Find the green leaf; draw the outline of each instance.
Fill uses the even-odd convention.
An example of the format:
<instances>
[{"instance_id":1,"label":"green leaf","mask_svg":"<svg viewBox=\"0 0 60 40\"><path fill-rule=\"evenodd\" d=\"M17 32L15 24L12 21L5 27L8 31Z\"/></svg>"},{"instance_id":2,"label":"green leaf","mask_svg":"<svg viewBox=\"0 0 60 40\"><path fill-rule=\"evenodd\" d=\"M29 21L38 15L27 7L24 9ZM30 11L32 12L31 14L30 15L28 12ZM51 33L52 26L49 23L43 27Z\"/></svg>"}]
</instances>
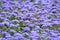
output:
<instances>
[{"instance_id":1,"label":"green leaf","mask_svg":"<svg viewBox=\"0 0 60 40\"><path fill-rule=\"evenodd\" d=\"M25 0L22 0L23 3Z\"/></svg>"},{"instance_id":2,"label":"green leaf","mask_svg":"<svg viewBox=\"0 0 60 40\"><path fill-rule=\"evenodd\" d=\"M14 34L13 32L9 32L12 37Z\"/></svg>"},{"instance_id":3,"label":"green leaf","mask_svg":"<svg viewBox=\"0 0 60 40\"><path fill-rule=\"evenodd\" d=\"M15 16L12 16L8 19L10 20L14 20L15 18Z\"/></svg>"},{"instance_id":4,"label":"green leaf","mask_svg":"<svg viewBox=\"0 0 60 40\"><path fill-rule=\"evenodd\" d=\"M0 29L4 28L2 27L4 26L0 26Z\"/></svg>"},{"instance_id":5,"label":"green leaf","mask_svg":"<svg viewBox=\"0 0 60 40\"><path fill-rule=\"evenodd\" d=\"M14 27L16 28L12 28L17 32L21 29L18 27Z\"/></svg>"},{"instance_id":6,"label":"green leaf","mask_svg":"<svg viewBox=\"0 0 60 40\"><path fill-rule=\"evenodd\" d=\"M7 31L7 27L5 25L2 29L5 31L6 29Z\"/></svg>"},{"instance_id":7,"label":"green leaf","mask_svg":"<svg viewBox=\"0 0 60 40\"><path fill-rule=\"evenodd\" d=\"M21 18L16 18L17 20L21 20Z\"/></svg>"},{"instance_id":8,"label":"green leaf","mask_svg":"<svg viewBox=\"0 0 60 40\"><path fill-rule=\"evenodd\" d=\"M44 38L44 40L48 40L48 38Z\"/></svg>"},{"instance_id":9,"label":"green leaf","mask_svg":"<svg viewBox=\"0 0 60 40\"><path fill-rule=\"evenodd\" d=\"M3 36L0 32L0 38L3 37Z\"/></svg>"},{"instance_id":10,"label":"green leaf","mask_svg":"<svg viewBox=\"0 0 60 40\"><path fill-rule=\"evenodd\" d=\"M30 31L31 30L34 28L30 27Z\"/></svg>"},{"instance_id":11,"label":"green leaf","mask_svg":"<svg viewBox=\"0 0 60 40\"><path fill-rule=\"evenodd\" d=\"M33 2L35 0L30 0L30 2Z\"/></svg>"},{"instance_id":12,"label":"green leaf","mask_svg":"<svg viewBox=\"0 0 60 40\"><path fill-rule=\"evenodd\" d=\"M38 34L41 35L41 31L39 31Z\"/></svg>"},{"instance_id":13,"label":"green leaf","mask_svg":"<svg viewBox=\"0 0 60 40\"><path fill-rule=\"evenodd\" d=\"M54 28L52 27L48 27L50 26L46 27L50 30L54 30Z\"/></svg>"},{"instance_id":14,"label":"green leaf","mask_svg":"<svg viewBox=\"0 0 60 40\"><path fill-rule=\"evenodd\" d=\"M20 21L19 26L21 28L25 27L25 25L22 21L21 23Z\"/></svg>"},{"instance_id":15,"label":"green leaf","mask_svg":"<svg viewBox=\"0 0 60 40\"><path fill-rule=\"evenodd\" d=\"M39 28L42 28L42 24L38 25L41 27Z\"/></svg>"},{"instance_id":16,"label":"green leaf","mask_svg":"<svg viewBox=\"0 0 60 40\"><path fill-rule=\"evenodd\" d=\"M0 18L0 22L3 22L2 18L1 20Z\"/></svg>"},{"instance_id":17,"label":"green leaf","mask_svg":"<svg viewBox=\"0 0 60 40\"><path fill-rule=\"evenodd\" d=\"M3 3L4 2L0 2L0 7Z\"/></svg>"},{"instance_id":18,"label":"green leaf","mask_svg":"<svg viewBox=\"0 0 60 40\"><path fill-rule=\"evenodd\" d=\"M26 38L28 38L28 35L23 36Z\"/></svg>"}]
</instances>

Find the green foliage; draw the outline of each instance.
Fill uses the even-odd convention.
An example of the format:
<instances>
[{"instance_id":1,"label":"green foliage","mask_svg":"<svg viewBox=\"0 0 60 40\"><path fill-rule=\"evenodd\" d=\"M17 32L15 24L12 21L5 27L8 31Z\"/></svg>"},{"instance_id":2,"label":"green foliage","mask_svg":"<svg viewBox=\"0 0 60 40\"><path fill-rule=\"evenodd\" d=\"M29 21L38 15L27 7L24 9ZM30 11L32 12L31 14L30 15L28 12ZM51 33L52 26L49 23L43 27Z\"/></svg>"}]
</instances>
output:
<instances>
[{"instance_id":1,"label":"green foliage","mask_svg":"<svg viewBox=\"0 0 60 40\"><path fill-rule=\"evenodd\" d=\"M3 37L3 36L0 32L0 38Z\"/></svg>"},{"instance_id":2,"label":"green foliage","mask_svg":"<svg viewBox=\"0 0 60 40\"><path fill-rule=\"evenodd\" d=\"M25 0L22 0L23 3Z\"/></svg>"},{"instance_id":3,"label":"green foliage","mask_svg":"<svg viewBox=\"0 0 60 40\"><path fill-rule=\"evenodd\" d=\"M0 26L0 29L4 28L2 27L4 26Z\"/></svg>"},{"instance_id":4,"label":"green foliage","mask_svg":"<svg viewBox=\"0 0 60 40\"><path fill-rule=\"evenodd\" d=\"M9 32L12 37L14 34L13 32Z\"/></svg>"},{"instance_id":5,"label":"green foliage","mask_svg":"<svg viewBox=\"0 0 60 40\"><path fill-rule=\"evenodd\" d=\"M16 18L17 20L21 20L21 18Z\"/></svg>"},{"instance_id":6,"label":"green foliage","mask_svg":"<svg viewBox=\"0 0 60 40\"><path fill-rule=\"evenodd\" d=\"M5 25L2 29L5 31L8 29Z\"/></svg>"},{"instance_id":7,"label":"green foliage","mask_svg":"<svg viewBox=\"0 0 60 40\"><path fill-rule=\"evenodd\" d=\"M0 2L0 8L1 6L3 3L4 2Z\"/></svg>"},{"instance_id":8,"label":"green foliage","mask_svg":"<svg viewBox=\"0 0 60 40\"><path fill-rule=\"evenodd\" d=\"M15 16L12 16L8 19L10 20L14 20L15 18Z\"/></svg>"},{"instance_id":9,"label":"green foliage","mask_svg":"<svg viewBox=\"0 0 60 40\"><path fill-rule=\"evenodd\" d=\"M42 24L38 25L41 27L39 28L42 28Z\"/></svg>"},{"instance_id":10,"label":"green foliage","mask_svg":"<svg viewBox=\"0 0 60 40\"><path fill-rule=\"evenodd\" d=\"M21 28L25 27L25 25L22 21L21 23L20 21L19 26Z\"/></svg>"},{"instance_id":11,"label":"green foliage","mask_svg":"<svg viewBox=\"0 0 60 40\"><path fill-rule=\"evenodd\" d=\"M53 26L51 27L48 26L47 28L51 30L57 30L59 27L60 29L60 27L54 24L55 25L51 25Z\"/></svg>"},{"instance_id":12,"label":"green foliage","mask_svg":"<svg viewBox=\"0 0 60 40\"><path fill-rule=\"evenodd\" d=\"M33 2L35 0L30 0L30 2Z\"/></svg>"},{"instance_id":13,"label":"green foliage","mask_svg":"<svg viewBox=\"0 0 60 40\"><path fill-rule=\"evenodd\" d=\"M54 30L54 27L48 27L50 26L46 27L50 30Z\"/></svg>"},{"instance_id":14,"label":"green foliage","mask_svg":"<svg viewBox=\"0 0 60 40\"><path fill-rule=\"evenodd\" d=\"M14 27L13 29L17 32L20 30L19 27Z\"/></svg>"},{"instance_id":15,"label":"green foliage","mask_svg":"<svg viewBox=\"0 0 60 40\"><path fill-rule=\"evenodd\" d=\"M38 34L41 35L41 31L39 31Z\"/></svg>"},{"instance_id":16,"label":"green foliage","mask_svg":"<svg viewBox=\"0 0 60 40\"><path fill-rule=\"evenodd\" d=\"M44 37L44 40L48 40L47 36L45 39Z\"/></svg>"},{"instance_id":17,"label":"green foliage","mask_svg":"<svg viewBox=\"0 0 60 40\"><path fill-rule=\"evenodd\" d=\"M0 18L0 22L3 22L2 18L1 20Z\"/></svg>"},{"instance_id":18,"label":"green foliage","mask_svg":"<svg viewBox=\"0 0 60 40\"><path fill-rule=\"evenodd\" d=\"M26 35L23 37L27 38L30 36Z\"/></svg>"}]
</instances>

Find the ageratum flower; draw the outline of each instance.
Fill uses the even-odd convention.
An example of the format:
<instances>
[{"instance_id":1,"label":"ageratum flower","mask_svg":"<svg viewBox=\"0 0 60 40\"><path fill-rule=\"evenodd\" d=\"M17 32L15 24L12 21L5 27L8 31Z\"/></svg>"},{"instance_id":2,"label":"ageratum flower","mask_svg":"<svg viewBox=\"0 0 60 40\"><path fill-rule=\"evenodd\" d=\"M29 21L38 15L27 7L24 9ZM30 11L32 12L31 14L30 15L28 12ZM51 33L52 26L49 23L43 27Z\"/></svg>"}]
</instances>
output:
<instances>
[{"instance_id":1,"label":"ageratum flower","mask_svg":"<svg viewBox=\"0 0 60 40\"><path fill-rule=\"evenodd\" d=\"M24 27L23 30L26 31L30 31L30 28L28 27Z\"/></svg>"},{"instance_id":2,"label":"ageratum flower","mask_svg":"<svg viewBox=\"0 0 60 40\"><path fill-rule=\"evenodd\" d=\"M48 6L52 5L53 1L54 0L44 0L46 1L42 0L41 1L43 5L48 5Z\"/></svg>"},{"instance_id":3,"label":"ageratum flower","mask_svg":"<svg viewBox=\"0 0 60 40\"><path fill-rule=\"evenodd\" d=\"M16 33L15 32L14 37L20 38L18 39L23 38L24 38L22 34L18 33Z\"/></svg>"},{"instance_id":4,"label":"ageratum flower","mask_svg":"<svg viewBox=\"0 0 60 40\"><path fill-rule=\"evenodd\" d=\"M60 6L60 1L58 0L0 0L0 6L1 4L0 9L1 7L0 16L0 31L1 29L0 33L2 33L1 40L60 40L60 35L59 34L60 30L59 32L60 25L59 27L60 23L60 8L59 4Z\"/></svg>"},{"instance_id":5,"label":"ageratum flower","mask_svg":"<svg viewBox=\"0 0 60 40\"><path fill-rule=\"evenodd\" d=\"M39 38L39 36L35 31L31 31L30 36L30 38L35 39Z\"/></svg>"},{"instance_id":6,"label":"ageratum flower","mask_svg":"<svg viewBox=\"0 0 60 40\"><path fill-rule=\"evenodd\" d=\"M59 7L60 3L59 3L57 4L56 5L57 9L60 10L60 5Z\"/></svg>"},{"instance_id":7,"label":"ageratum flower","mask_svg":"<svg viewBox=\"0 0 60 40\"><path fill-rule=\"evenodd\" d=\"M0 27L3 26L5 25L2 23L0 23Z\"/></svg>"},{"instance_id":8,"label":"ageratum flower","mask_svg":"<svg viewBox=\"0 0 60 40\"><path fill-rule=\"evenodd\" d=\"M10 32L16 33L16 31L12 29L10 29Z\"/></svg>"}]
</instances>

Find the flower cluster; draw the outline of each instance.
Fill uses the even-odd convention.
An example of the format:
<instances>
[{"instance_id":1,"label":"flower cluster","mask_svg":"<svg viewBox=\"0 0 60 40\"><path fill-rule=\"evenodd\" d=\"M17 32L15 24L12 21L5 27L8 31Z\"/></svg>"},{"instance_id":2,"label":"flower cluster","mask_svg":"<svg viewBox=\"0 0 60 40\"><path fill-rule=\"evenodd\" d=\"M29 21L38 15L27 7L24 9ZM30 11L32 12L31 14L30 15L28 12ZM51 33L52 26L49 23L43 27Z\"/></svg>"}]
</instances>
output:
<instances>
[{"instance_id":1,"label":"flower cluster","mask_svg":"<svg viewBox=\"0 0 60 40\"><path fill-rule=\"evenodd\" d=\"M0 40L60 40L60 5L59 7L60 3L60 0L0 0Z\"/></svg>"}]
</instances>

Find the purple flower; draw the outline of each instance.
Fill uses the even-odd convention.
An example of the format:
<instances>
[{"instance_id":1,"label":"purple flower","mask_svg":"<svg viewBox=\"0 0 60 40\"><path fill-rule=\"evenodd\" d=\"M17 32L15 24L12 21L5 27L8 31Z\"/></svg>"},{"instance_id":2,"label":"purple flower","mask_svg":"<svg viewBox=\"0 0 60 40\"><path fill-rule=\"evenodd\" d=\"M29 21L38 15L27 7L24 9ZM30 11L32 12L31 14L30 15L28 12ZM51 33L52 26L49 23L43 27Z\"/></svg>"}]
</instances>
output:
<instances>
[{"instance_id":1,"label":"purple flower","mask_svg":"<svg viewBox=\"0 0 60 40\"><path fill-rule=\"evenodd\" d=\"M4 23L0 23L0 26L4 26Z\"/></svg>"},{"instance_id":2,"label":"purple flower","mask_svg":"<svg viewBox=\"0 0 60 40\"><path fill-rule=\"evenodd\" d=\"M12 29L10 29L10 32L16 33L16 31Z\"/></svg>"},{"instance_id":3,"label":"purple flower","mask_svg":"<svg viewBox=\"0 0 60 40\"><path fill-rule=\"evenodd\" d=\"M15 32L14 37L23 38L24 38L22 34L18 33L16 33Z\"/></svg>"},{"instance_id":4,"label":"purple flower","mask_svg":"<svg viewBox=\"0 0 60 40\"><path fill-rule=\"evenodd\" d=\"M1 0L0 3L1 4L0 9L1 7L0 16L0 29L1 29L0 33L4 34L3 35L2 39L1 37L0 40L40 40L38 39L44 40L48 40L46 39L51 40L60 40L59 30L60 30L58 26L60 26L60 1L58 0ZM3 27L7 27L8 30L7 31L2 28ZM49 28L51 27L52 28L53 28L55 29L50 30ZM54 25L56 25L56 28L54 28L53 24ZM55 30L56 29L58 30Z\"/></svg>"},{"instance_id":5,"label":"purple flower","mask_svg":"<svg viewBox=\"0 0 60 40\"><path fill-rule=\"evenodd\" d=\"M1 40L6 40L6 38L1 38Z\"/></svg>"},{"instance_id":6,"label":"purple flower","mask_svg":"<svg viewBox=\"0 0 60 40\"><path fill-rule=\"evenodd\" d=\"M8 3L4 3L2 6L3 7L5 7L8 8L12 6Z\"/></svg>"},{"instance_id":7,"label":"purple flower","mask_svg":"<svg viewBox=\"0 0 60 40\"><path fill-rule=\"evenodd\" d=\"M30 31L30 28L28 27L24 27L23 30L26 31Z\"/></svg>"},{"instance_id":8,"label":"purple flower","mask_svg":"<svg viewBox=\"0 0 60 40\"><path fill-rule=\"evenodd\" d=\"M36 39L34 38L39 38L39 34L37 33L35 32L37 31L31 31L30 36L30 38Z\"/></svg>"}]
</instances>

